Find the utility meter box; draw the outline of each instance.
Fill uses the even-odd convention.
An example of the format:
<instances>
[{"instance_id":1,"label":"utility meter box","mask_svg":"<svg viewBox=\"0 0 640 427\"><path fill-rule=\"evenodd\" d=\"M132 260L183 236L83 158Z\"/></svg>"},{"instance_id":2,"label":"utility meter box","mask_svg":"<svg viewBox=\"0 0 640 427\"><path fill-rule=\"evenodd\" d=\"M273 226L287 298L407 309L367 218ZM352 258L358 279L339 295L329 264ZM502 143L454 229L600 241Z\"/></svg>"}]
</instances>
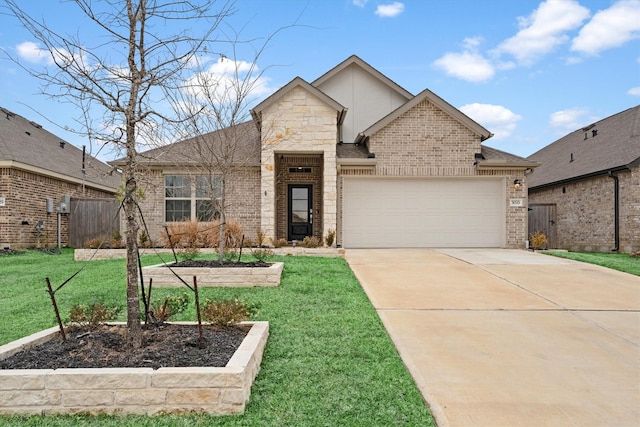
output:
<instances>
[{"instance_id":1,"label":"utility meter box","mask_svg":"<svg viewBox=\"0 0 640 427\"><path fill-rule=\"evenodd\" d=\"M62 213L70 213L70 197L69 195L66 195L62 196L61 201L59 205L59 212Z\"/></svg>"},{"instance_id":2,"label":"utility meter box","mask_svg":"<svg viewBox=\"0 0 640 427\"><path fill-rule=\"evenodd\" d=\"M46 212L49 213L54 213L54 200L50 198L47 198L46 201Z\"/></svg>"}]
</instances>

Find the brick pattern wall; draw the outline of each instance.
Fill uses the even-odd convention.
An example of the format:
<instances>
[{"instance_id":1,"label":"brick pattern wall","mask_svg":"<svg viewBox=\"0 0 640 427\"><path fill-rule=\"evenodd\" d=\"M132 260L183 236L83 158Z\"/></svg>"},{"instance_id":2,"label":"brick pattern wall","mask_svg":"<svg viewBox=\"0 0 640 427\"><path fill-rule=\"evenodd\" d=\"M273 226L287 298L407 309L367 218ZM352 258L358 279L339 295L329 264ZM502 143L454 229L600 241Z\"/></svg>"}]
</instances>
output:
<instances>
[{"instance_id":1,"label":"brick pattern wall","mask_svg":"<svg viewBox=\"0 0 640 427\"><path fill-rule=\"evenodd\" d=\"M481 151L479 137L427 99L398 118L369 138L369 150L375 154L377 162L375 171L370 168L341 168L339 183L339 193L342 198L342 176L373 174L379 176L410 177L420 177L491 176L504 178L505 192L505 209L506 215L505 248L524 248L527 237L527 203L526 178L523 170L512 169L477 170L474 164L474 155ZM510 207L510 199L526 199L523 207ZM513 184L514 179L520 179L524 184L518 191ZM342 227L340 222L338 230L338 242L341 243ZM340 199L340 218L341 216L342 199Z\"/></svg>"},{"instance_id":2,"label":"brick pattern wall","mask_svg":"<svg viewBox=\"0 0 640 427\"><path fill-rule=\"evenodd\" d=\"M282 155L282 159L276 157L276 239L287 239L288 231L288 184L312 184L313 188L312 201L314 214L313 223L313 235L321 240L323 236L322 224L323 200L323 155ZM289 173L289 167L311 167L311 173L299 173L297 172Z\"/></svg>"},{"instance_id":3,"label":"brick pattern wall","mask_svg":"<svg viewBox=\"0 0 640 427\"><path fill-rule=\"evenodd\" d=\"M559 248L577 251L610 252L614 245L614 180L606 175L530 192L529 197L529 204L555 204L557 210L556 229ZM620 214L620 250L625 253L640 250L640 167L636 167L631 171L618 173L619 178Z\"/></svg>"},{"instance_id":4,"label":"brick pattern wall","mask_svg":"<svg viewBox=\"0 0 640 427\"><path fill-rule=\"evenodd\" d=\"M261 208L262 228L268 237L275 237L277 226L276 201L277 195L275 162L280 154L313 154L322 155L323 161L323 202L321 214L322 221L316 221L322 228L313 232L323 236L330 229L336 229L337 215L337 179L336 156L337 128L337 112L328 106L322 101L298 86L292 90L262 112L262 150L261 189L260 193L263 198Z\"/></svg>"},{"instance_id":5,"label":"brick pattern wall","mask_svg":"<svg viewBox=\"0 0 640 427\"><path fill-rule=\"evenodd\" d=\"M44 220L44 230L40 236L40 244L52 247L57 246L57 216L56 209L63 195L68 195L72 197L97 198L106 198L113 197L113 193L103 191L86 186L83 191L82 185L12 168L0 168L0 197L5 198L6 205L0 208L0 249L8 246L17 248L34 247L39 243L35 228L38 220ZM69 214L61 214L61 244L67 247L68 241ZM46 213L46 198L54 199L54 213Z\"/></svg>"},{"instance_id":6,"label":"brick pattern wall","mask_svg":"<svg viewBox=\"0 0 640 427\"><path fill-rule=\"evenodd\" d=\"M260 229L260 179L258 167L246 167L231 173L226 183L227 220L237 220L247 238L255 240ZM165 222L165 200L164 175L188 175L189 171L185 169L178 169L174 168L147 170L139 179L139 186L143 189L144 199L140 204L151 239L157 245L162 244L162 236L165 232L163 227L172 223ZM123 235L126 228L123 221L121 228Z\"/></svg>"}]
</instances>

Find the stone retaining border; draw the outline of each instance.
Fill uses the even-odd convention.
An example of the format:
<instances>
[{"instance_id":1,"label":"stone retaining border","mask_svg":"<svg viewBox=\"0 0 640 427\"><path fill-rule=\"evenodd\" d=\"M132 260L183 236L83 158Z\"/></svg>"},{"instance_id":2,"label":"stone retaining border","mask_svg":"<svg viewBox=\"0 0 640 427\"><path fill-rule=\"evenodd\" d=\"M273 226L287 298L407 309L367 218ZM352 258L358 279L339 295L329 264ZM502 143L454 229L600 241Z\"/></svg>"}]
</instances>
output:
<instances>
[{"instance_id":1,"label":"stone retaining border","mask_svg":"<svg viewBox=\"0 0 640 427\"><path fill-rule=\"evenodd\" d=\"M266 267L240 267L220 268L198 267L174 267L170 269L163 264L143 267L142 270L145 281L153 279L153 286L180 287L185 286L175 275L175 273L191 286L193 282L193 276L197 277L198 287L209 287L213 286L226 287L279 286L284 265L281 261Z\"/></svg>"},{"instance_id":2,"label":"stone retaining border","mask_svg":"<svg viewBox=\"0 0 640 427\"><path fill-rule=\"evenodd\" d=\"M195 367L173 368L120 368L0 370L0 415L39 414L79 414L160 415L166 413L189 413L194 412L223 415L243 413L250 396L251 386L259 370L269 331L269 322L242 322L252 326L246 337L225 367ZM58 328L54 327L0 347L0 361L21 350L57 337ZM195 324L192 322L174 322L185 324Z\"/></svg>"}]
</instances>

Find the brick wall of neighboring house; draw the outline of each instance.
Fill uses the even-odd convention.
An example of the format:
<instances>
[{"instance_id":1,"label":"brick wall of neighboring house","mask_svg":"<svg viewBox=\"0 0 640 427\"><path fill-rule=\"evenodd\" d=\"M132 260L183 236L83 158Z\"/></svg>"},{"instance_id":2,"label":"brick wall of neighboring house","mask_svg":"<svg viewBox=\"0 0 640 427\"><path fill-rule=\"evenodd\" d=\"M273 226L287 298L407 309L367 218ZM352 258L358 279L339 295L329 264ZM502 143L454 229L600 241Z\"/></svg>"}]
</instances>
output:
<instances>
[{"instance_id":1,"label":"brick wall of neighboring house","mask_svg":"<svg viewBox=\"0 0 640 427\"><path fill-rule=\"evenodd\" d=\"M492 176L505 178L505 200L506 222L505 239L507 248L524 248L527 237L527 206L526 178L522 170L497 169L493 170L477 170L474 164L474 154L480 152L480 138L430 101L426 99L369 138L369 148L376 156L375 176L421 177ZM372 170L353 168L341 170L341 177L350 174L369 174ZM523 207L510 207L510 199L526 199ZM514 179L520 179L524 185L518 191L513 184ZM342 196L342 177L339 181L339 192ZM338 234L342 235L341 223Z\"/></svg>"},{"instance_id":2,"label":"brick wall of neighboring house","mask_svg":"<svg viewBox=\"0 0 640 427\"><path fill-rule=\"evenodd\" d=\"M529 192L529 204L556 204L556 228L558 248L579 251L610 252L614 245L614 179L605 175ZM631 171L619 172L620 220L620 252L630 252L640 249L640 167L636 167Z\"/></svg>"},{"instance_id":3,"label":"brick wall of neighboring house","mask_svg":"<svg viewBox=\"0 0 640 427\"><path fill-rule=\"evenodd\" d=\"M336 158L337 126L337 112L319 99L300 87L296 87L262 111L262 148L261 191L262 201L261 208L262 228L268 237L274 237L276 233L276 180L275 162L276 156L297 153L322 155L324 162L323 186L324 192L322 211L322 229L318 232L321 237L330 229L336 229L337 215L337 177Z\"/></svg>"},{"instance_id":4,"label":"brick wall of neighboring house","mask_svg":"<svg viewBox=\"0 0 640 427\"><path fill-rule=\"evenodd\" d=\"M82 185L25 171L12 168L0 168L0 197L5 198L5 206L0 208L0 248L7 246L20 248L38 246L38 236L36 232L36 225L39 220L44 221L44 228L40 236L40 244L52 247L57 246L57 206L63 196L91 198L106 198L113 197L113 193L96 189L86 186L83 191ZM68 242L69 229L68 214L61 214L61 245L66 246ZM54 213L46 213L46 200L49 198L54 200Z\"/></svg>"},{"instance_id":5,"label":"brick wall of neighboring house","mask_svg":"<svg viewBox=\"0 0 640 427\"><path fill-rule=\"evenodd\" d=\"M227 220L237 220L246 237L253 240L257 237L257 233L260 229L260 193L260 179L258 167L248 167L231 174L226 182ZM174 167L170 169L154 169L148 170L139 178L138 183L144 194L144 199L140 204L151 239L157 245L162 245L162 236L165 232L163 226L173 224L165 221L165 198L164 175L186 175L190 173L184 169L178 169ZM125 222L121 222L121 228L123 235L126 228Z\"/></svg>"}]
</instances>

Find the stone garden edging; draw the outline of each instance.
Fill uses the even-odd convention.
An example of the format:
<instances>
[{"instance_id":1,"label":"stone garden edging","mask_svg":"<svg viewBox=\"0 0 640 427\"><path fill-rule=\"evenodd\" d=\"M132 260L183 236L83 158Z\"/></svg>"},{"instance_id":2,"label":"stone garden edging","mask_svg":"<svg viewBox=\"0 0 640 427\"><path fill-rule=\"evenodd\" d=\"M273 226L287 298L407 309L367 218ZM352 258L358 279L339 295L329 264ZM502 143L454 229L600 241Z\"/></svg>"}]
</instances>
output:
<instances>
[{"instance_id":1,"label":"stone garden edging","mask_svg":"<svg viewBox=\"0 0 640 427\"><path fill-rule=\"evenodd\" d=\"M153 279L153 286L180 287L185 285L175 276L175 273L191 286L195 275L199 287L209 287L213 286L230 287L279 286L284 265L282 262L276 262L267 267L173 267L169 268L163 264L143 267L142 271L145 281Z\"/></svg>"},{"instance_id":2,"label":"stone garden edging","mask_svg":"<svg viewBox=\"0 0 640 427\"><path fill-rule=\"evenodd\" d=\"M269 323L264 321L242 323L253 325L247 335L225 367L168 367L155 370L151 368L117 368L0 370L0 415L33 414L120 414L158 415L165 413L179 413L196 412L223 415L242 413L249 399L252 384L259 370L269 331ZM0 346L0 359L4 359L23 349L58 337L58 328L54 327L10 343ZM174 322L190 324L194 322Z\"/></svg>"}]
</instances>

